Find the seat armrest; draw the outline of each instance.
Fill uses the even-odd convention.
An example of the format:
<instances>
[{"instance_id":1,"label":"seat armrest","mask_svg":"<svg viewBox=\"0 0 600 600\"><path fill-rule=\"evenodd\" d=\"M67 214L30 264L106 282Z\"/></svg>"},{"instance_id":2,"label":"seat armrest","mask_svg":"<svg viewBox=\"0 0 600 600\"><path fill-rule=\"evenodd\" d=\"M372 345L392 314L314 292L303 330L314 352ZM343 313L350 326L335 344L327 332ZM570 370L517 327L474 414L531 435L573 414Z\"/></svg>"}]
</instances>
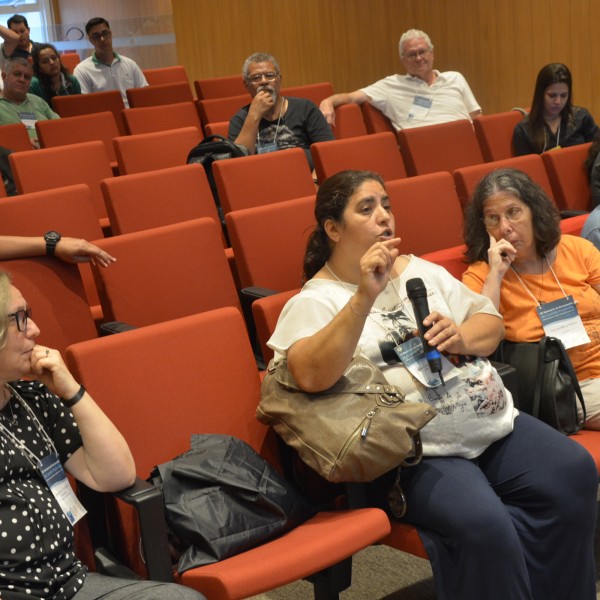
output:
<instances>
[{"instance_id":1,"label":"seat armrest","mask_svg":"<svg viewBox=\"0 0 600 600\"><path fill-rule=\"evenodd\" d=\"M123 322L115 321L100 324L99 328L101 336L105 336L123 332L131 330L136 329L136 327Z\"/></svg>"},{"instance_id":2,"label":"seat armrest","mask_svg":"<svg viewBox=\"0 0 600 600\"><path fill-rule=\"evenodd\" d=\"M92 490L78 481L78 495L88 512L88 523L98 570L106 574L132 578L137 577L115 559L107 526L107 497L111 496L132 506L136 512L139 525L143 556L149 580L172 582L173 577L163 496L161 490L152 484L137 478L133 485L121 491L106 494Z\"/></svg>"},{"instance_id":3,"label":"seat armrest","mask_svg":"<svg viewBox=\"0 0 600 600\"><path fill-rule=\"evenodd\" d=\"M149 579L168 582L172 581L173 577L168 538L168 532L165 514L164 502L161 490L155 486L138 478L132 486L113 494L120 500L133 506L137 513L141 537L143 554Z\"/></svg>"},{"instance_id":4,"label":"seat armrest","mask_svg":"<svg viewBox=\"0 0 600 600\"><path fill-rule=\"evenodd\" d=\"M242 299L251 302L258 299L279 293L279 291L268 288L261 287L257 286L252 286L250 287L243 288L240 292Z\"/></svg>"},{"instance_id":5,"label":"seat armrest","mask_svg":"<svg viewBox=\"0 0 600 600\"><path fill-rule=\"evenodd\" d=\"M564 219L577 216L589 214L590 211L581 210L569 209L568 210L564 210L560 211L560 215L561 219Z\"/></svg>"}]
</instances>

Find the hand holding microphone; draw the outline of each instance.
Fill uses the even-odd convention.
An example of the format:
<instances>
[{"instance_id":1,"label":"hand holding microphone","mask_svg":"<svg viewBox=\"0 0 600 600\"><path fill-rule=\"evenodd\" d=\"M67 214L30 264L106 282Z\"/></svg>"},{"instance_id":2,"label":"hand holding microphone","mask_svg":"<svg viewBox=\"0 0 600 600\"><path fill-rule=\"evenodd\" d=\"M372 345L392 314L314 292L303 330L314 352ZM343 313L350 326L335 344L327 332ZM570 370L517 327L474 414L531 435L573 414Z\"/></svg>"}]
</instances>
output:
<instances>
[{"instance_id":1,"label":"hand holding microphone","mask_svg":"<svg viewBox=\"0 0 600 600\"><path fill-rule=\"evenodd\" d=\"M425 338L425 333L431 329L432 325L425 326L423 322L430 313L427 298L427 291L421 278L412 278L406 282L406 288L408 297L412 305L417 323L419 334L431 372L438 374L443 385L445 385L442 375L442 371L441 354L437 349L431 346Z\"/></svg>"}]
</instances>

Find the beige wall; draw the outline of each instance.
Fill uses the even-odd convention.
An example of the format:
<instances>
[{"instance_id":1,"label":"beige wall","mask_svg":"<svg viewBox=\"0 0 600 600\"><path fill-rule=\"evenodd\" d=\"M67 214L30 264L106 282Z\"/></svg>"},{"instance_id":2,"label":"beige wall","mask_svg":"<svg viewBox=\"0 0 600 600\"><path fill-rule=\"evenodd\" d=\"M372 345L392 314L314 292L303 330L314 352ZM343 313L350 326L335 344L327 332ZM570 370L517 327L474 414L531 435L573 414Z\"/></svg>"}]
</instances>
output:
<instances>
[{"instance_id":1,"label":"beige wall","mask_svg":"<svg viewBox=\"0 0 600 600\"><path fill-rule=\"evenodd\" d=\"M485 112L496 112L530 104L536 74L545 63L557 61L566 63L574 74L574 103L588 107L600 122L600 79L594 76L593 66L600 65L600 36L595 35L600 21L600 3L595 0L172 0L179 63L185 66L191 79L239 73L244 59L254 51L269 51L280 61L286 86L330 80L337 91L353 90L401 69L397 48L399 34L413 26L428 31L435 46L435 66L441 70L459 70L465 75Z\"/></svg>"}]
</instances>

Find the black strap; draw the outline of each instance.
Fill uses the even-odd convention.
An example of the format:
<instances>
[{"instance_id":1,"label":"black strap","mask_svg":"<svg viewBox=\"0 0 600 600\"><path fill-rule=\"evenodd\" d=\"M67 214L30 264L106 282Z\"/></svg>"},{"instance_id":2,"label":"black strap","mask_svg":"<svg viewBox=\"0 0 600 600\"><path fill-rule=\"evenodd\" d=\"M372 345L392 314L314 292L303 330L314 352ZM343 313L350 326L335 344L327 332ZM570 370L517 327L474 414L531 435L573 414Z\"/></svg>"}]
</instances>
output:
<instances>
[{"instance_id":1,"label":"black strap","mask_svg":"<svg viewBox=\"0 0 600 600\"><path fill-rule=\"evenodd\" d=\"M546 364L545 358L547 345L552 342L559 349L560 355L560 363L566 371L570 378L577 397L583 412L583 418L580 422L578 417L576 433L582 429L587 417L585 404L578 380L569 357L560 339L552 337L543 336L538 344L538 360L534 390L534 399L532 409L532 415L539 419L542 386Z\"/></svg>"}]
</instances>

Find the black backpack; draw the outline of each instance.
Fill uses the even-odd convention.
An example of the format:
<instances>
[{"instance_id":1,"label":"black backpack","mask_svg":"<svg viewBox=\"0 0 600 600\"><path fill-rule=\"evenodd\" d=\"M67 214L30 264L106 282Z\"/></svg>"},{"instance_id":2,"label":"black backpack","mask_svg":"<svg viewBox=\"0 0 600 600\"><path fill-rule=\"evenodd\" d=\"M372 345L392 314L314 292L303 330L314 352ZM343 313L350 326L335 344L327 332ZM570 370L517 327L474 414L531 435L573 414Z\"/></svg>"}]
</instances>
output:
<instances>
[{"instance_id":1,"label":"black backpack","mask_svg":"<svg viewBox=\"0 0 600 600\"><path fill-rule=\"evenodd\" d=\"M204 167L222 222L224 221L222 212L214 179L212 172L212 165L215 160L220 160L245 156L249 154L247 149L243 146L234 143L220 135L210 135L204 139L188 153L187 164L199 163Z\"/></svg>"}]
</instances>

